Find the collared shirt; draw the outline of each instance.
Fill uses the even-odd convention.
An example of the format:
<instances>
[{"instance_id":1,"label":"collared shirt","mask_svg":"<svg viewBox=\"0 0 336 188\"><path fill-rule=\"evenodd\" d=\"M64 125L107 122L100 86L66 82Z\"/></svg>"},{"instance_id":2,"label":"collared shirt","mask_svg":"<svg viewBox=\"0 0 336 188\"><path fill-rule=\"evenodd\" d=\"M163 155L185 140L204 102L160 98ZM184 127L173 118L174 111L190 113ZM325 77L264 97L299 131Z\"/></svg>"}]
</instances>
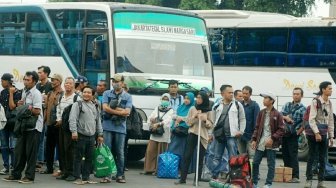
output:
<instances>
[{"instance_id":1,"label":"collared shirt","mask_svg":"<svg viewBox=\"0 0 336 188\"><path fill-rule=\"evenodd\" d=\"M281 112L283 116L290 116L290 117L294 122L292 126L294 126L296 131L297 130L300 129L301 125L302 127L303 116L306 110L306 107L301 103L287 102L283 107Z\"/></svg>"},{"instance_id":2,"label":"collared shirt","mask_svg":"<svg viewBox=\"0 0 336 188\"><path fill-rule=\"evenodd\" d=\"M257 116L260 110L258 103L250 99L248 101L244 101L242 102L244 109L246 120L246 126L242 139L246 141L250 141L252 137L253 132L255 128Z\"/></svg>"},{"instance_id":3,"label":"collared shirt","mask_svg":"<svg viewBox=\"0 0 336 188\"><path fill-rule=\"evenodd\" d=\"M46 105L45 116L46 121L46 125L52 125L56 123L54 122L52 122L52 116L56 115L57 118L57 108L56 110L56 108L59 102L59 97L62 95L63 91L61 88L59 91L52 91L48 93L48 96L46 102L45 100ZM55 121L57 119L56 117L56 119L53 120Z\"/></svg>"},{"instance_id":4,"label":"collared shirt","mask_svg":"<svg viewBox=\"0 0 336 188\"><path fill-rule=\"evenodd\" d=\"M75 99L74 98L76 95L76 93L71 94L73 95L67 96L64 94L61 99L59 104L57 106L57 119L55 120L59 121L62 120L62 114L65 108L70 105L73 104ZM75 102L80 100L80 98L78 95L77 98Z\"/></svg>"},{"instance_id":5,"label":"collared shirt","mask_svg":"<svg viewBox=\"0 0 336 188\"><path fill-rule=\"evenodd\" d=\"M322 97L321 96L318 98L321 102L321 103L319 107L318 106L317 100L312 100L310 111L309 120L309 124L314 133L320 132L319 131L317 125L318 124L328 124L328 132L329 138L333 138L334 136L334 127L333 110L331 101L328 98L328 101L324 101ZM327 113L327 117L326 114L324 112L325 110ZM319 109L316 108L318 107Z\"/></svg>"},{"instance_id":6,"label":"collared shirt","mask_svg":"<svg viewBox=\"0 0 336 188\"><path fill-rule=\"evenodd\" d=\"M22 93L22 99L24 102L24 104L29 104L33 106L33 108L36 108L41 110L40 114L39 114L35 129L40 132L42 132L43 124L43 120L42 103L42 96L40 91L36 89L36 86L34 86L34 87L27 91L27 90Z\"/></svg>"},{"instance_id":7,"label":"collared shirt","mask_svg":"<svg viewBox=\"0 0 336 188\"><path fill-rule=\"evenodd\" d=\"M258 146L258 150L263 151L268 148L265 147L265 143L268 138L271 138L271 131L269 121L270 123L270 111L266 111L265 116L264 126L262 135Z\"/></svg>"},{"instance_id":8,"label":"collared shirt","mask_svg":"<svg viewBox=\"0 0 336 188\"><path fill-rule=\"evenodd\" d=\"M5 111L5 112L9 111L9 89L3 89L0 94L0 102L3 107ZM13 99L15 104L17 105L17 102L21 99L22 95L22 91L21 90L17 90L14 92Z\"/></svg>"},{"instance_id":9,"label":"collared shirt","mask_svg":"<svg viewBox=\"0 0 336 188\"><path fill-rule=\"evenodd\" d=\"M124 91L118 95L113 91L115 90L108 90L103 93L103 104L105 104L109 105L110 101L119 97L120 101L119 107L125 109L131 109L132 107L132 99L131 95ZM119 121L112 121L112 119L104 119L103 122L103 130L106 131L110 131L119 133L126 134L126 119L125 117L121 117L125 120ZM104 111L104 113L108 113L106 112ZM119 123L121 124L116 124Z\"/></svg>"},{"instance_id":10,"label":"collared shirt","mask_svg":"<svg viewBox=\"0 0 336 188\"><path fill-rule=\"evenodd\" d=\"M170 104L172 109L176 112L176 111L179 106L183 104L184 100L183 96L178 94L177 94L175 98L171 97L170 100Z\"/></svg>"}]
</instances>

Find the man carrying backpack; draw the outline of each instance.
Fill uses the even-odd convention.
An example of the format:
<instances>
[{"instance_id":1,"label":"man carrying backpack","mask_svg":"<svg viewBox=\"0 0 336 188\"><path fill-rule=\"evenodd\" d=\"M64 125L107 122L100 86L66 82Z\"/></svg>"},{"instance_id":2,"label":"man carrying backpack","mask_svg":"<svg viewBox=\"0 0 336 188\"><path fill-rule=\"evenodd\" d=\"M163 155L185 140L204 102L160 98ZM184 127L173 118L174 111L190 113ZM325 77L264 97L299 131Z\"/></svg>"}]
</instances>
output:
<instances>
[{"instance_id":1,"label":"man carrying backpack","mask_svg":"<svg viewBox=\"0 0 336 188\"><path fill-rule=\"evenodd\" d=\"M293 101L286 103L283 107L281 112L283 116L285 123L285 134L282 141L282 155L285 167L289 167L293 169L293 171L291 183L300 183L299 178L299 172L298 149L298 141L299 137L303 130L302 126L303 116L307 108L301 103L301 99L303 96L303 90L300 88L293 88Z\"/></svg>"},{"instance_id":2,"label":"man carrying backpack","mask_svg":"<svg viewBox=\"0 0 336 188\"><path fill-rule=\"evenodd\" d=\"M217 179L221 169L217 167L221 166L223 155L226 148L228 151L229 157L237 155L238 151L237 139L242 136L244 132L246 124L244 109L241 103L233 100L233 89L231 85L222 85L220 89L223 98L219 105L214 107L215 113L215 127L213 133L214 154L212 172L213 179Z\"/></svg>"},{"instance_id":3,"label":"man carrying backpack","mask_svg":"<svg viewBox=\"0 0 336 188\"><path fill-rule=\"evenodd\" d=\"M280 112L277 111L273 106L276 98L274 94L270 92L266 92L259 95L264 97L263 103L266 108L262 109L259 113L257 117L256 126L252 138L252 149L256 150L253 162L252 173L252 178L254 187L258 187L259 175L259 168L262 158L266 152L267 159L268 171L266 181L264 188L270 188L272 184L275 172L276 152L278 150L281 143L281 139L284 134L284 129L283 118Z\"/></svg>"},{"instance_id":4,"label":"man carrying backpack","mask_svg":"<svg viewBox=\"0 0 336 188\"><path fill-rule=\"evenodd\" d=\"M320 83L319 88L318 97L313 99L310 108L309 121L309 125L305 131L307 136L309 147L309 152L307 166L306 175L307 179L306 181L305 188L310 188L312 185L313 172L312 171L312 166L315 156L318 152L319 158L319 162L318 183L317 188L325 188L324 182L325 168L326 159L328 144L333 145L334 131L334 124L332 103L329 99L332 93L332 85L330 81L325 81Z\"/></svg>"},{"instance_id":5,"label":"man carrying backpack","mask_svg":"<svg viewBox=\"0 0 336 188\"><path fill-rule=\"evenodd\" d=\"M89 86L84 86L82 96L83 101L79 101L73 104L72 107L69 120L72 139L74 142L74 175L77 180L73 183L80 185L91 183L96 183L89 180L92 168L93 162L93 154L96 137L98 135L97 141L99 144L103 143L103 131L101 123L100 116L99 108L97 103L93 101L95 92L93 88Z\"/></svg>"},{"instance_id":6,"label":"man carrying backpack","mask_svg":"<svg viewBox=\"0 0 336 188\"><path fill-rule=\"evenodd\" d=\"M60 127L59 138L59 160L63 169L63 174L55 179L59 179L69 181L73 181L76 179L73 175L73 143L71 137L71 133L69 129L69 119L69 115L63 113L67 113L69 114L73 103L80 99L79 95L75 93L75 80L71 77L66 77L64 84L65 93L59 98L59 102L57 108L57 119L56 126ZM66 108L70 108L68 111ZM65 114L68 118L65 118Z\"/></svg>"}]
</instances>

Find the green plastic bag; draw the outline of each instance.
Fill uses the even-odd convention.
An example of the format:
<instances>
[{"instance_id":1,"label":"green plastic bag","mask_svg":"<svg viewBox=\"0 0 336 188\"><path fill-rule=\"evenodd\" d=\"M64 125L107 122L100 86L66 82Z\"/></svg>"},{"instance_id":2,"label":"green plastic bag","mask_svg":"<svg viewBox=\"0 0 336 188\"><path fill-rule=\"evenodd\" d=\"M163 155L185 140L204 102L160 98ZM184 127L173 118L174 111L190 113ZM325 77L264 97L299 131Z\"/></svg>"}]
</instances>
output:
<instances>
[{"instance_id":1,"label":"green plastic bag","mask_svg":"<svg viewBox=\"0 0 336 188\"><path fill-rule=\"evenodd\" d=\"M97 146L94 151L94 176L100 178L108 176L117 172L116 165L112 154L109 148L104 144Z\"/></svg>"}]
</instances>

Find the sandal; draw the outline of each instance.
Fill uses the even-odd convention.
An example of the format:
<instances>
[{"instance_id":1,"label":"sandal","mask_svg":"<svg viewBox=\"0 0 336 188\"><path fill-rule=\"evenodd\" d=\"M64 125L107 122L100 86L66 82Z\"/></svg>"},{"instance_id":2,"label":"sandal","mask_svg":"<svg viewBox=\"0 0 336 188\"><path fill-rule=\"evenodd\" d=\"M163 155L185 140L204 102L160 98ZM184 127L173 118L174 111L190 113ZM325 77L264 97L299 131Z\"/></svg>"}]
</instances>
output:
<instances>
[{"instance_id":1,"label":"sandal","mask_svg":"<svg viewBox=\"0 0 336 188\"><path fill-rule=\"evenodd\" d=\"M113 181L109 178L106 177L104 178L99 182L102 183L111 183Z\"/></svg>"}]
</instances>

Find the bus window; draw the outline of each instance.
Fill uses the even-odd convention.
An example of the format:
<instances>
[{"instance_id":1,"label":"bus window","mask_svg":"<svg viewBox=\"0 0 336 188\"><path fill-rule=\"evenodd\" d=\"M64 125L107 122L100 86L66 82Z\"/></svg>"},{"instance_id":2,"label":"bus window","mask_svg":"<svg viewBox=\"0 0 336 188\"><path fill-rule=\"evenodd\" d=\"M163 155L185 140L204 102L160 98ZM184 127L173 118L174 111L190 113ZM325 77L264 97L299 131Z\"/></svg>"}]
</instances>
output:
<instances>
[{"instance_id":1,"label":"bus window","mask_svg":"<svg viewBox=\"0 0 336 188\"><path fill-rule=\"evenodd\" d=\"M25 14L23 13L4 13L0 14L0 54L3 55L23 55L25 30L24 21L25 23Z\"/></svg>"},{"instance_id":2,"label":"bus window","mask_svg":"<svg viewBox=\"0 0 336 188\"><path fill-rule=\"evenodd\" d=\"M85 10L49 10L49 15L51 18L56 29L68 54L75 66L76 66L77 70L81 70L82 53L84 26Z\"/></svg>"},{"instance_id":3,"label":"bus window","mask_svg":"<svg viewBox=\"0 0 336 188\"><path fill-rule=\"evenodd\" d=\"M236 38L235 31L234 29L216 28L212 28L214 29L209 29L210 39L211 48L214 65L233 65L234 63L235 43Z\"/></svg>"},{"instance_id":4,"label":"bus window","mask_svg":"<svg viewBox=\"0 0 336 188\"><path fill-rule=\"evenodd\" d=\"M331 28L294 28L290 30L290 39L288 57L288 66L301 67L326 67L335 66L336 48L335 50L336 44L335 46L336 40L336 32Z\"/></svg>"},{"instance_id":5,"label":"bus window","mask_svg":"<svg viewBox=\"0 0 336 188\"><path fill-rule=\"evenodd\" d=\"M60 54L58 49L55 44L55 42L50 33L46 23L42 17L40 15L36 14L27 14L26 36L26 54L29 55L53 56L59 56Z\"/></svg>"},{"instance_id":6,"label":"bus window","mask_svg":"<svg viewBox=\"0 0 336 188\"><path fill-rule=\"evenodd\" d=\"M105 12L97 11L88 11L87 14L87 22L86 24L88 28L107 28L107 17Z\"/></svg>"}]
</instances>

